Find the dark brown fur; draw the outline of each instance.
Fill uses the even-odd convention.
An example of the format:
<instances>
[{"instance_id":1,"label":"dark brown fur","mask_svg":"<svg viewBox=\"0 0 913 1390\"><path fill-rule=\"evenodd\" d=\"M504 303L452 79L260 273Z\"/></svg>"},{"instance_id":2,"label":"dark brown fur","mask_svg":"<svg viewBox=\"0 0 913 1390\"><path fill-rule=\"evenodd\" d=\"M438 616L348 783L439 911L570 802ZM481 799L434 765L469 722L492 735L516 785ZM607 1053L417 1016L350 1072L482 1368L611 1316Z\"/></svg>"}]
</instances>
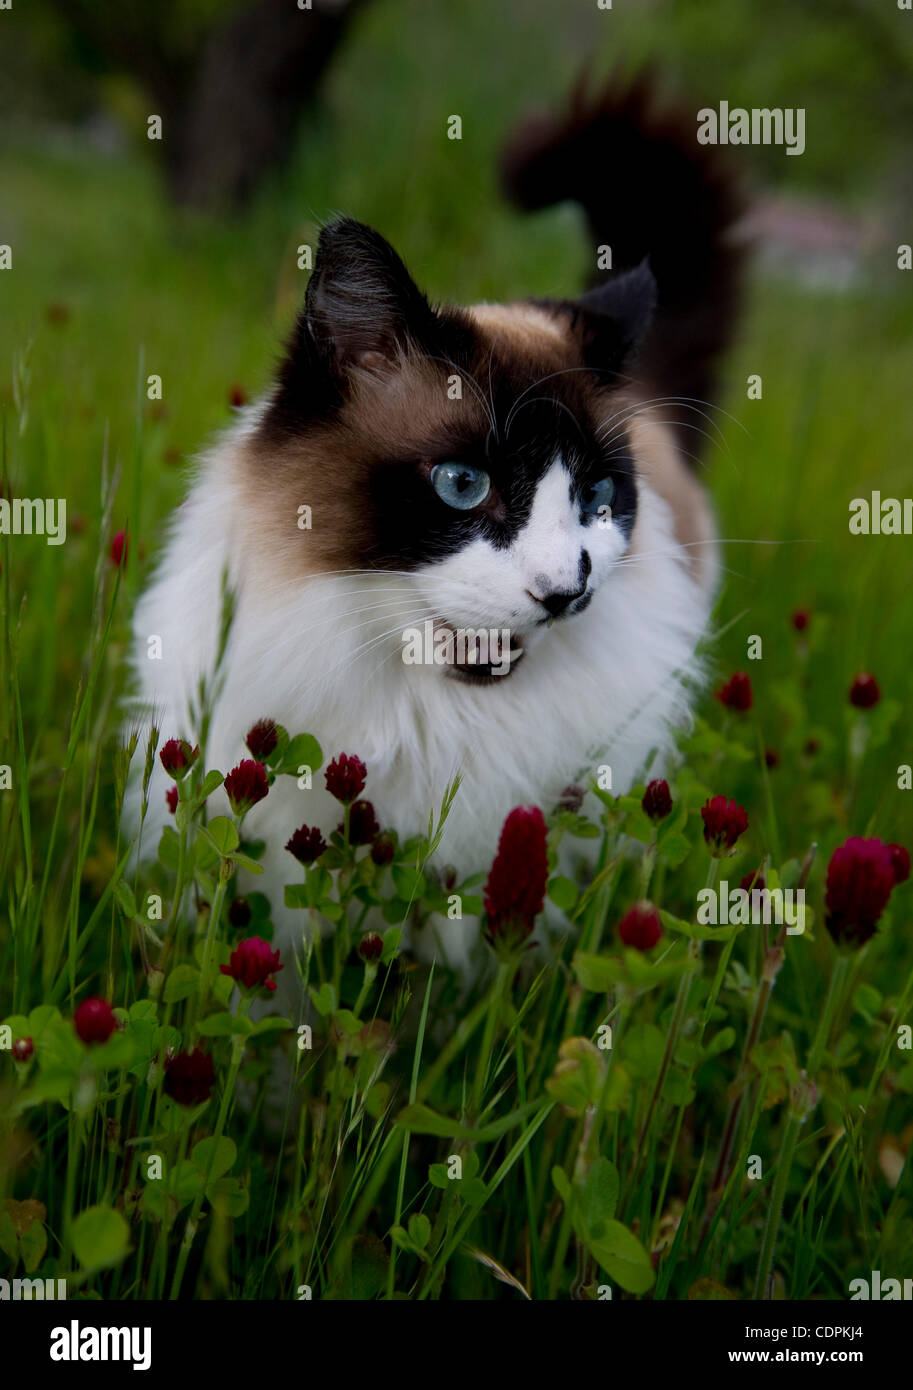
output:
<instances>
[{"instance_id":1,"label":"dark brown fur","mask_svg":"<svg viewBox=\"0 0 913 1390\"><path fill-rule=\"evenodd\" d=\"M489 377L512 383L505 402L508 409L524 389L543 379L543 392L554 389L553 376L582 418L594 424L623 407L626 397L603 386L582 367L581 349L568 321L532 305L482 305L459 313L470 321L477 339L470 369L457 370L446 361L434 360L417 350L388 356L371 350L348 371L348 391L335 412L296 431L257 435L244 449L242 477L252 521L283 572L291 579L342 569L384 565L375 552L374 508L366 504L373 476L398 459L415 456L418 467L429 466L449 443L457 453L460 441L483 438L490 429ZM298 526L298 507L304 503L312 509L312 528L302 531ZM454 374L462 380L462 399L449 399L448 384Z\"/></svg>"},{"instance_id":2,"label":"dark brown fur","mask_svg":"<svg viewBox=\"0 0 913 1390\"><path fill-rule=\"evenodd\" d=\"M656 393L685 398L705 406L716 401L720 358L731 341L741 306L745 249L736 230L746 202L738 180L717 148L697 144L696 108L662 101L655 76L647 72L631 83L615 77L594 96L579 82L564 114L529 117L509 140L502 158L502 176L507 193L522 207L535 210L570 198L582 205L589 223L596 266L596 246L611 246L613 271L595 273L593 284L605 284L647 257L657 285L657 312L640 357L640 374ZM686 407L669 405L665 418L676 420L683 448L693 455L699 453L698 417Z\"/></svg>"}]
</instances>

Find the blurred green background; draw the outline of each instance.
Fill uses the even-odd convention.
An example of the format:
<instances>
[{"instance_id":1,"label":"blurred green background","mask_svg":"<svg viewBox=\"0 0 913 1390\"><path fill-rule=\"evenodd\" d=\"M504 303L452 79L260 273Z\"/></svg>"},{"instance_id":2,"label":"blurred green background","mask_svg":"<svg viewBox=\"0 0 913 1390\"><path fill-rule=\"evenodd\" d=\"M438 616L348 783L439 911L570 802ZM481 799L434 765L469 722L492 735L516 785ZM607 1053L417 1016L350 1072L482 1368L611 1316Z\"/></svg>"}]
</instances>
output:
<instances>
[{"instance_id":1,"label":"blurred green background","mask_svg":"<svg viewBox=\"0 0 913 1390\"><path fill-rule=\"evenodd\" d=\"M800 853L846 759L847 689L856 670L874 672L887 705L853 806L836 808L851 830L910 840L913 794L897 791L896 766L913 760L910 588L911 538L849 536L848 502L874 488L897 497L913 491L913 273L897 270L897 245L913 240L913 187L909 150L913 95L913 15L871 0L832 3L732 0L617 0L610 12L588 2L375 0L360 8L298 123L288 160L267 172L243 206L225 214L174 204L156 145L145 138L146 116L159 108L144 79L77 20L83 6L41 2L0 14L4 74L0 100L0 241L13 247L13 270L0 272L0 406L4 407L6 464L13 493L68 497L70 539L64 548L26 540L9 549L11 605L26 604L17 635L26 742L46 768L55 764L93 621L93 575L129 509L136 538L111 656L115 689L131 595L154 559L169 511L184 492L186 460L231 419L231 393L253 396L266 382L307 280L295 252L333 211L356 215L388 235L431 296L456 300L574 293L588 272L582 222L571 207L525 219L508 208L496 188L495 161L506 131L532 106L560 101L585 63L595 76L655 64L668 88L692 104L805 107L806 153L793 159L776 147L734 150L765 211L749 310L727 372L725 447L707 452L707 475L729 545L715 665L752 671L767 743L778 751L784 850ZM186 73L211 29L240 8L214 0L148 6L125 0L116 19ZM812 611L806 659L788 620L798 606ZM162 403L138 394L138 376L162 376ZM103 479L121 478L110 515L102 522ZM764 662L746 662L747 638L762 635ZM763 399L747 400L746 377L763 377ZM462 141L445 137L450 114L463 117ZM116 706L110 700L101 715L116 735ZM821 754L804 752L811 728Z\"/></svg>"}]
</instances>

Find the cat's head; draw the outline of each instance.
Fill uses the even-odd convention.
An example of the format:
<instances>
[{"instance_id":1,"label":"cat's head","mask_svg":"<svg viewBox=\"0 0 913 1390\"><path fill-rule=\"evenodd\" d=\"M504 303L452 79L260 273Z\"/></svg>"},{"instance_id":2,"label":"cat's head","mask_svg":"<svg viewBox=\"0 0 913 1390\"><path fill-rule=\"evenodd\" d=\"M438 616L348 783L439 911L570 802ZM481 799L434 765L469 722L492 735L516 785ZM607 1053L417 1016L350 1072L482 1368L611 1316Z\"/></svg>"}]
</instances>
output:
<instances>
[{"instance_id":1,"label":"cat's head","mask_svg":"<svg viewBox=\"0 0 913 1390\"><path fill-rule=\"evenodd\" d=\"M323 229L303 309L254 440L252 483L281 564L304 576L369 570L408 574L434 624L455 629L510 629L515 668L527 635L555 620L574 622L628 548L637 510L637 478L628 426L632 411L625 372L650 324L656 287L647 265L616 277L575 300L432 309L389 244L373 230L346 218ZM468 678L491 675L473 656L447 671ZM308 508L309 527L300 527L301 507Z\"/></svg>"}]
</instances>

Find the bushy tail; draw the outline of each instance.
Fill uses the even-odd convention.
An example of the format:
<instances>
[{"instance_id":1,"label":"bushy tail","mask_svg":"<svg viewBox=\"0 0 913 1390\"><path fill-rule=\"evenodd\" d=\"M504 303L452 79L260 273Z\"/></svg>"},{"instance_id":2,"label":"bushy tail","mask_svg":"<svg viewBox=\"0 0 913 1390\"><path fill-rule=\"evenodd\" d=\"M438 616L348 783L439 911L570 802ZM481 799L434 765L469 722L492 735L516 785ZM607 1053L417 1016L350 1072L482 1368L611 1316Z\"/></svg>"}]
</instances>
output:
<instances>
[{"instance_id":1,"label":"bushy tail","mask_svg":"<svg viewBox=\"0 0 913 1390\"><path fill-rule=\"evenodd\" d=\"M740 306L744 254L731 233L744 208L742 193L715 148L696 143L697 111L662 104L653 75L645 74L626 84L611 82L602 94L588 95L584 80L577 84L565 115L529 117L511 136L502 154L502 179L506 193L517 205L533 211L568 199L578 202L586 212L596 246L611 247L612 271L594 273L594 282L638 264L647 256L658 286L657 314L638 368L658 391L709 403L715 399L719 358L731 340Z\"/></svg>"}]
</instances>

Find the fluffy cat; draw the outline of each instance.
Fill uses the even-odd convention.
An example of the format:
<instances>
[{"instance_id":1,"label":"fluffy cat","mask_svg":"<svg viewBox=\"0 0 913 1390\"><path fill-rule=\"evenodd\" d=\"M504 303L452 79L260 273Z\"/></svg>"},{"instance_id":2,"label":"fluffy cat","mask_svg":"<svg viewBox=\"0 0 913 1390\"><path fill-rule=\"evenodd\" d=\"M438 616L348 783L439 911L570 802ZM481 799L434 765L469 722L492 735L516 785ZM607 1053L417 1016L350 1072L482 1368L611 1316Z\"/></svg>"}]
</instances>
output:
<instances>
[{"instance_id":1,"label":"fluffy cat","mask_svg":"<svg viewBox=\"0 0 913 1390\"><path fill-rule=\"evenodd\" d=\"M205 757L224 772L242 758L247 728L264 716L318 737L328 759L342 750L363 757L377 818L404 837L423 831L455 772L462 778L437 857L466 874L488 868L505 814L519 802L553 806L566 784L608 764L619 792L668 746L670 729L687 714L687 676L697 674L695 648L709 617L717 568L712 512L690 462L714 388L714 365L730 334L737 301L738 257L727 241L739 199L690 125L655 109L647 85L590 101L578 90L568 116L526 123L506 150L503 174L513 199L529 208L574 197L588 212L594 247L611 247L614 268L577 299L431 307L392 248L376 231L347 218L323 228L304 305L273 387L202 460L135 617L138 698L166 737L198 738L191 714L200 679L212 671L217 648L223 572L235 591L236 607ZM263 880L283 935L282 885L301 876L283 845L302 822L330 832L341 817L318 775L310 792L282 777L247 819L248 832L267 842ZM471 637L443 664L406 662L403 635L415 630L446 642L462 629L507 631L508 639L493 654ZM463 959L472 942L473 924L440 923L434 940L451 961ZM157 767L144 842L151 853L166 817L164 773ZM163 660L146 660L148 635L161 637Z\"/></svg>"}]
</instances>

